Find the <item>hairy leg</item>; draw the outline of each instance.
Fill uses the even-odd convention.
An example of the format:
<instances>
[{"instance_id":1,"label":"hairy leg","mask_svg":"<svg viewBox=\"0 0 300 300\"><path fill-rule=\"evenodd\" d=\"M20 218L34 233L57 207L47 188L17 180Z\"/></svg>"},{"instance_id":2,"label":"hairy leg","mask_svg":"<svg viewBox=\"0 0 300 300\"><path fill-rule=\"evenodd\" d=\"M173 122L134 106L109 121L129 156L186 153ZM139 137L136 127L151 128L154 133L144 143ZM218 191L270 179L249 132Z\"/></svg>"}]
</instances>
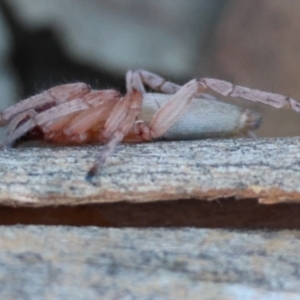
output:
<instances>
[{"instance_id":1,"label":"hairy leg","mask_svg":"<svg viewBox=\"0 0 300 300\"><path fill-rule=\"evenodd\" d=\"M64 117L70 122L69 118L72 114L92 108L94 108L102 104L103 97L95 97L95 95L88 95L80 98L76 98L63 103L36 114L33 116L31 113L31 118L18 127L13 131L10 132L3 144L3 147L7 147L11 145L18 139L34 128L36 126L40 126L43 131L45 125L45 131L48 132L50 127L55 128L55 121L57 121L60 126L65 126ZM119 97L119 93L113 90L107 90L105 95L108 97ZM103 91L100 91L101 96L103 96ZM56 130L62 129L56 126ZM46 125L50 123L52 124L47 127ZM18 118L19 114L14 118Z\"/></svg>"},{"instance_id":2,"label":"hairy leg","mask_svg":"<svg viewBox=\"0 0 300 300\"><path fill-rule=\"evenodd\" d=\"M139 72L129 70L126 74L126 86L127 92L131 91L134 88L144 94L146 93L142 79L139 73Z\"/></svg>"},{"instance_id":3,"label":"hairy leg","mask_svg":"<svg viewBox=\"0 0 300 300\"><path fill-rule=\"evenodd\" d=\"M81 98L90 92L91 88L87 84L83 83L76 83L72 84L66 84L57 86L43 92L37 95L28 98L12 106L7 108L0 113L0 126L4 126L16 115L24 111L31 109L36 109L42 111L57 105L71 100L77 98Z\"/></svg>"},{"instance_id":4,"label":"hairy leg","mask_svg":"<svg viewBox=\"0 0 300 300\"><path fill-rule=\"evenodd\" d=\"M83 101L87 103L90 107L89 109L83 110L78 111L59 118L55 118L51 121L45 124L43 128L44 131L56 131L63 130L64 134L71 135L81 134L93 127L97 123L102 122L106 120L109 112L120 99L121 97L120 93L114 90L93 90L88 94L84 96Z\"/></svg>"},{"instance_id":5,"label":"hairy leg","mask_svg":"<svg viewBox=\"0 0 300 300\"><path fill-rule=\"evenodd\" d=\"M141 84L144 84L156 91L161 92L167 94L173 94L177 92L181 87L181 86L166 80L158 75L155 74L145 70L137 70L133 71L129 71L127 72L132 74L131 77L132 78L136 81L138 81L138 79Z\"/></svg>"},{"instance_id":6,"label":"hairy leg","mask_svg":"<svg viewBox=\"0 0 300 300\"><path fill-rule=\"evenodd\" d=\"M272 93L249 88L240 86L236 86L228 82L220 80L208 78L204 78L199 81L209 88L225 96L230 96L236 98L241 98L243 99L261 103L277 108L288 108L300 113L300 103L293 99L279 94Z\"/></svg>"},{"instance_id":7,"label":"hairy leg","mask_svg":"<svg viewBox=\"0 0 300 300\"><path fill-rule=\"evenodd\" d=\"M27 119L33 119L36 117L37 113L33 110L29 110L24 112L23 112L14 117L10 124L9 125L7 130L6 137L5 139L0 147L1 148L7 147L8 146L12 146L15 140L11 141L11 137L18 127L23 125L20 125L21 122L26 120Z\"/></svg>"},{"instance_id":8,"label":"hairy leg","mask_svg":"<svg viewBox=\"0 0 300 300\"><path fill-rule=\"evenodd\" d=\"M166 94L174 94L179 91L179 90L182 86L179 85L167 80L156 74L145 70L137 70L133 71L128 71L126 77L130 74L129 78L134 79L134 83L132 83L128 84L128 80L126 80L127 84L127 88L131 87L135 82L135 88L139 89L142 93L146 93L144 86L145 85L147 85L152 90ZM206 93L202 93L194 96L198 98L201 94L201 98L204 98L210 100L217 100L216 97ZM137 86L142 86L141 90Z\"/></svg>"},{"instance_id":9,"label":"hairy leg","mask_svg":"<svg viewBox=\"0 0 300 300\"><path fill-rule=\"evenodd\" d=\"M182 115L185 111L193 98L202 93L206 90L206 86L194 79L193 79L181 87L175 94L170 97L169 101L162 106L154 115L147 129L147 127L142 128L142 136L145 140L149 140L161 137Z\"/></svg>"},{"instance_id":10,"label":"hairy leg","mask_svg":"<svg viewBox=\"0 0 300 300\"><path fill-rule=\"evenodd\" d=\"M293 99L279 94L267 92L240 86L236 86L229 82L221 80L209 78L204 78L199 80L202 83L208 88L219 93L224 96L230 96L236 98L240 98L251 101L261 103L277 108L288 108L300 113L300 103ZM147 85L152 89L164 93L169 94L173 94L179 90L180 86L171 82L170 82L155 74L144 70L137 70L132 73L139 75L143 83ZM215 99L214 97L208 94L204 94L200 95L208 99Z\"/></svg>"},{"instance_id":11,"label":"hairy leg","mask_svg":"<svg viewBox=\"0 0 300 300\"><path fill-rule=\"evenodd\" d=\"M120 101L121 97L120 93L114 90L102 90L98 91L94 91L84 98L90 98L84 100L92 106L90 109L85 110L81 112L67 123L65 124L63 130L65 134L70 135L82 134L92 128L97 126L97 124L105 122L108 118L115 105Z\"/></svg>"},{"instance_id":12,"label":"hairy leg","mask_svg":"<svg viewBox=\"0 0 300 300\"><path fill-rule=\"evenodd\" d=\"M106 161L108 157L113 151L117 145L119 143L123 140L124 136L129 132L133 125L138 114L139 114L142 104L142 93L134 89L126 94L115 106L105 124L103 133L103 137L108 140L103 150L100 155L96 160L93 166L89 171L86 176L86 180L91 180L95 176Z\"/></svg>"},{"instance_id":13,"label":"hairy leg","mask_svg":"<svg viewBox=\"0 0 300 300\"><path fill-rule=\"evenodd\" d=\"M51 108L41 113L37 114L21 125L7 137L3 144L3 147L7 147L11 145L18 139L37 126L42 126L42 125L61 117L66 116L72 113L89 108L88 104L82 101L82 99L76 99L69 102Z\"/></svg>"}]
</instances>

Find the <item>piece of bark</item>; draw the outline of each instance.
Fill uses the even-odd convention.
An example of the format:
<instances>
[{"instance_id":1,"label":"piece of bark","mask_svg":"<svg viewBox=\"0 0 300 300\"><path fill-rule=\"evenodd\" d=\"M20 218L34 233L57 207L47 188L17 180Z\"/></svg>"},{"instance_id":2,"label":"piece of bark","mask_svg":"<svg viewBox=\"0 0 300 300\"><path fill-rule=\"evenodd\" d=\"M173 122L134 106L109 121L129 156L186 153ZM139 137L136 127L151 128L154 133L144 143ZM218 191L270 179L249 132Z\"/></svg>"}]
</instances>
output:
<instances>
[{"instance_id":1,"label":"piece of bark","mask_svg":"<svg viewBox=\"0 0 300 300\"><path fill-rule=\"evenodd\" d=\"M19 206L23 205L40 206L65 204L74 205L88 203L103 203L123 201L138 202L148 202L162 200L189 199L200 199L205 200L220 199L228 197L259 199L260 203L275 203L300 200L300 172L299 155L300 143L299 138L286 138L282 139L239 139L166 142L130 145L119 145L114 154L109 158L108 162L95 179L94 185L85 180L86 173L101 150L103 146L51 148L27 148L11 149L0 152L0 161L1 165L0 176L0 204Z\"/></svg>"},{"instance_id":2,"label":"piece of bark","mask_svg":"<svg viewBox=\"0 0 300 300\"><path fill-rule=\"evenodd\" d=\"M299 299L300 243L300 236L298 231L281 231L275 232L253 231L243 232L223 230L187 229L103 229L92 227L11 226L13 227L0 227L0 299L7 299L200 299L224 299Z\"/></svg>"}]
</instances>

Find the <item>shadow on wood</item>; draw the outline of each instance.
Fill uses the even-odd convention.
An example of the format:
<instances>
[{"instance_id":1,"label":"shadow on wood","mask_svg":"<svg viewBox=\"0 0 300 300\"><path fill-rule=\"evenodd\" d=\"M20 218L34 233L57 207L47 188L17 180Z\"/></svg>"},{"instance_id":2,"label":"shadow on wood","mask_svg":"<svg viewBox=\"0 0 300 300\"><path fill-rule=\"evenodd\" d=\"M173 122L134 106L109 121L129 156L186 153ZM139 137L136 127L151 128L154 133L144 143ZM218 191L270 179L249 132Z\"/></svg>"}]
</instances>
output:
<instances>
[{"instance_id":1,"label":"shadow on wood","mask_svg":"<svg viewBox=\"0 0 300 300\"><path fill-rule=\"evenodd\" d=\"M149 203L113 203L88 205L33 208L26 207L20 208L5 207L5 206L0 207L0 225L6 225L23 224L84 226L91 225L103 227L189 227L222 228L275 229L291 229L300 228L300 205L284 203L270 206L258 204L256 200L250 199L237 201L233 199L227 199L210 202L195 200L188 200L168 201Z\"/></svg>"}]
</instances>

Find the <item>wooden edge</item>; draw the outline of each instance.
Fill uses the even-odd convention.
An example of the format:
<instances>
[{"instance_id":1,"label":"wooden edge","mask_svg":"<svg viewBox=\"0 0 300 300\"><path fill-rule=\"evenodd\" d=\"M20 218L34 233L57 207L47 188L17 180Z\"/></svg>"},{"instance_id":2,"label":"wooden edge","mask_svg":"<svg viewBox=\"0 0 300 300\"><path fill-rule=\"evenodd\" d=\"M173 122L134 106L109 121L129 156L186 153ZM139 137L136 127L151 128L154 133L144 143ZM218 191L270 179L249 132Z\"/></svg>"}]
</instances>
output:
<instances>
[{"instance_id":1,"label":"wooden edge","mask_svg":"<svg viewBox=\"0 0 300 300\"><path fill-rule=\"evenodd\" d=\"M283 139L238 139L164 142L129 145L120 145L92 184L85 180L86 173L101 150L102 146L53 148L26 148L12 149L0 152L0 161L1 165L0 174L0 205L19 206L32 206L73 205L97 203L108 203L125 201L135 203L176 200L181 199L196 199L209 201L231 197L238 199L244 199L248 198L257 199L263 204L272 204L284 202L293 202L298 203L300 199L300 150L299 138L285 138Z\"/></svg>"}]
</instances>

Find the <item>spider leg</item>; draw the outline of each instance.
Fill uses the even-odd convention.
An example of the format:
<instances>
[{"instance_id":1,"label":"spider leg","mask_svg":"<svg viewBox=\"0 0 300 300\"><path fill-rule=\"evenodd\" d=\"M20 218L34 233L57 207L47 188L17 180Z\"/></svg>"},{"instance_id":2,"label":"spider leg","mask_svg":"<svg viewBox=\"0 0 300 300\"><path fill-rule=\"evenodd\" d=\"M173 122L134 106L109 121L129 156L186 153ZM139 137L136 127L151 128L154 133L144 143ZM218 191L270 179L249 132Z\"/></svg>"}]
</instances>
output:
<instances>
[{"instance_id":1,"label":"spider leg","mask_svg":"<svg viewBox=\"0 0 300 300\"><path fill-rule=\"evenodd\" d=\"M68 135L77 135L83 133L87 131L98 124L107 120L110 114L114 107L118 102L122 98L119 92L112 90L102 90L100 91L93 91L86 97L90 98L86 101L93 106L92 108L85 110L81 112L76 116L68 122L64 124L64 133Z\"/></svg>"},{"instance_id":2,"label":"spider leg","mask_svg":"<svg viewBox=\"0 0 300 300\"><path fill-rule=\"evenodd\" d=\"M15 140L13 141L10 140L11 137L16 130L18 126L20 123L28 118L31 119L32 119L38 114L33 110L28 110L17 115L11 122L8 127L5 140L4 141L1 145L0 147L1 149L8 146L12 146L12 145Z\"/></svg>"},{"instance_id":3,"label":"spider leg","mask_svg":"<svg viewBox=\"0 0 300 300\"><path fill-rule=\"evenodd\" d=\"M192 99L198 95L206 90L206 86L197 80L193 79L181 87L178 92L171 96L168 102L163 105L154 115L148 127L141 128L142 133L141 134L145 140L149 140L157 138L162 136L181 116L185 111L189 105Z\"/></svg>"},{"instance_id":4,"label":"spider leg","mask_svg":"<svg viewBox=\"0 0 300 300\"><path fill-rule=\"evenodd\" d=\"M134 71L128 71L127 75L130 72L131 74L130 78L136 82L138 77L141 84L144 84L148 86L152 89L166 94L173 94L177 92L181 87L181 86L171 82L155 74L145 70L136 70ZM127 80L127 76L126 74L126 78ZM127 87L128 89L128 85L127 83Z\"/></svg>"},{"instance_id":5,"label":"spider leg","mask_svg":"<svg viewBox=\"0 0 300 300\"><path fill-rule=\"evenodd\" d=\"M36 126L40 126L44 132L57 131L62 129L62 128L82 111L86 110L93 109L109 100L115 103L113 100L118 100L120 96L119 92L113 90L93 91L87 94L86 91L82 92L82 88L76 90L65 89L66 85L53 88L56 96L58 96L61 92L61 96L65 101L62 100L61 103L53 107L45 108L40 113L38 108L32 109L25 111L24 118L22 112L16 115L13 120L6 138L1 147L6 147L10 146L18 139L34 128ZM25 119L26 115L30 117L26 122L17 127L21 120ZM78 97L72 100L73 96ZM28 115L28 111L31 111L30 115Z\"/></svg>"},{"instance_id":6,"label":"spider leg","mask_svg":"<svg viewBox=\"0 0 300 300\"><path fill-rule=\"evenodd\" d=\"M200 83L201 82L211 89L225 96L229 96L237 98L240 98L269 105L276 108L288 108L300 113L300 103L293 99L279 94L272 93L249 88L240 86L236 86L228 82L220 80L208 78L203 78L205 79L200 79Z\"/></svg>"},{"instance_id":7,"label":"spider leg","mask_svg":"<svg viewBox=\"0 0 300 300\"><path fill-rule=\"evenodd\" d=\"M26 119L27 118L31 119L36 117L37 113L37 112L31 109L30 110L23 112L14 117L12 121L9 123L6 135L8 137L14 132L20 123L22 121Z\"/></svg>"},{"instance_id":8,"label":"spider leg","mask_svg":"<svg viewBox=\"0 0 300 300\"><path fill-rule=\"evenodd\" d=\"M144 94L146 93L142 79L142 78L139 73L140 72L129 70L126 74L126 86L127 92L132 90L134 88Z\"/></svg>"},{"instance_id":9,"label":"spider leg","mask_svg":"<svg viewBox=\"0 0 300 300\"><path fill-rule=\"evenodd\" d=\"M172 82L166 80L158 75L145 70L137 70L133 71L128 71L126 75L126 79L127 91L133 86L137 89L143 93L146 93L144 86L144 84L148 86L153 90L166 94L174 94L180 90L181 86ZM209 94L201 93L201 97L210 100L217 100L217 98ZM194 96L198 97L199 95Z\"/></svg>"},{"instance_id":10,"label":"spider leg","mask_svg":"<svg viewBox=\"0 0 300 300\"><path fill-rule=\"evenodd\" d=\"M82 133L92 127L97 123L101 122L103 118L106 120L109 113L113 107L116 103L121 97L120 93L114 90L92 90L91 92L83 97L82 101L89 104L90 108L82 111L81 110L59 118L56 118L44 125L43 130L49 131L47 132L63 130L65 134L70 135L74 135Z\"/></svg>"},{"instance_id":11,"label":"spider leg","mask_svg":"<svg viewBox=\"0 0 300 300\"><path fill-rule=\"evenodd\" d=\"M103 166L109 156L113 151L119 142L121 142L126 134L130 131L140 111L142 104L142 93L136 89L132 89L116 104L111 113L104 126L103 134L104 138L108 140L103 150L100 155L96 160L92 168L88 172L86 176L86 180L89 181L97 174L99 169Z\"/></svg>"},{"instance_id":12,"label":"spider leg","mask_svg":"<svg viewBox=\"0 0 300 300\"><path fill-rule=\"evenodd\" d=\"M5 109L0 113L0 127L6 125L13 116L27 110L32 109L42 111L54 106L71 100L77 98L81 98L85 95L89 93L91 89L87 84L83 83L74 83L72 84L66 84L57 86L43 92L37 95L33 96L21 101L16 104Z\"/></svg>"},{"instance_id":13,"label":"spider leg","mask_svg":"<svg viewBox=\"0 0 300 300\"><path fill-rule=\"evenodd\" d=\"M115 103L110 102L110 104L102 107L102 106L94 108L91 108L80 113L71 120L64 127L63 132L67 135L76 135L81 134L88 131L90 129L94 127L96 128L98 124L105 122L106 120L113 108Z\"/></svg>"},{"instance_id":14,"label":"spider leg","mask_svg":"<svg viewBox=\"0 0 300 300\"><path fill-rule=\"evenodd\" d=\"M2 147L9 147L18 139L34 128L36 126L41 126L49 122L62 117L67 116L73 113L84 110L90 108L90 105L82 99L76 99L71 101L70 101L51 108L43 112L39 113L32 117L27 121L23 124L16 128L6 139L2 145Z\"/></svg>"}]
</instances>

